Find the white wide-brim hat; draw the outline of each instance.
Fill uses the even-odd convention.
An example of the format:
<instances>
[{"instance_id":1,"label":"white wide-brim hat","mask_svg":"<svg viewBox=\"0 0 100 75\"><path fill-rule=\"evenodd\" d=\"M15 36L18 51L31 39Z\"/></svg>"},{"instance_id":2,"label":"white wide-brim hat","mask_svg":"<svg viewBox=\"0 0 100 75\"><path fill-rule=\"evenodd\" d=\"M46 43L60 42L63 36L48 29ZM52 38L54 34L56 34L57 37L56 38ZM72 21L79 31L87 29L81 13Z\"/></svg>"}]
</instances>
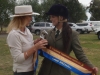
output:
<instances>
[{"instance_id":1,"label":"white wide-brim hat","mask_svg":"<svg viewBox=\"0 0 100 75\"><path fill-rule=\"evenodd\" d=\"M33 12L32 7L31 5L23 5L19 6L15 6L15 14L14 15L10 15L10 17L16 17L21 16L34 15L41 15L39 13Z\"/></svg>"}]
</instances>

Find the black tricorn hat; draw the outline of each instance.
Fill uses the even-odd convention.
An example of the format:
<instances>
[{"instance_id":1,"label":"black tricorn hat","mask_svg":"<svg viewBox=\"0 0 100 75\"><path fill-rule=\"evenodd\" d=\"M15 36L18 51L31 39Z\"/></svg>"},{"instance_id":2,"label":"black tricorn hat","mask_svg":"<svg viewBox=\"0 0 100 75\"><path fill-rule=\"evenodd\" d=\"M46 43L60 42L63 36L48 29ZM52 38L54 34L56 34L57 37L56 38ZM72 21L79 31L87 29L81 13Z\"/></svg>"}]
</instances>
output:
<instances>
[{"instance_id":1,"label":"black tricorn hat","mask_svg":"<svg viewBox=\"0 0 100 75\"><path fill-rule=\"evenodd\" d=\"M49 15L62 16L67 19L68 19L68 11L67 7L63 6L65 5L57 4L55 4L52 6L51 7L47 13L45 14Z\"/></svg>"}]
</instances>

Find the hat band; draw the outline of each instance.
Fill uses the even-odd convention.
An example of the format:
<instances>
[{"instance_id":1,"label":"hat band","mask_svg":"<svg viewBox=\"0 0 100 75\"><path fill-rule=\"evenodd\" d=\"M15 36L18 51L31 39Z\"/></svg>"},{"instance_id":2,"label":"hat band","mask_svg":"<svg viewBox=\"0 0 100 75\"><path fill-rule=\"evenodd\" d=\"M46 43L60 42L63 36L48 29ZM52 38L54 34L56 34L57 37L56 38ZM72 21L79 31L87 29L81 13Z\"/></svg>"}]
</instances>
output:
<instances>
[{"instance_id":1,"label":"hat band","mask_svg":"<svg viewBox=\"0 0 100 75\"><path fill-rule=\"evenodd\" d=\"M67 22L67 19L63 20L58 22Z\"/></svg>"},{"instance_id":2,"label":"hat band","mask_svg":"<svg viewBox=\"0 0 100 75\"><path fill-rule=\"evenodd\" d=\"M30 13L15 13L15 15L23 15L32 14L32 12L28 12Z\"/></svg>"}]
</instances>

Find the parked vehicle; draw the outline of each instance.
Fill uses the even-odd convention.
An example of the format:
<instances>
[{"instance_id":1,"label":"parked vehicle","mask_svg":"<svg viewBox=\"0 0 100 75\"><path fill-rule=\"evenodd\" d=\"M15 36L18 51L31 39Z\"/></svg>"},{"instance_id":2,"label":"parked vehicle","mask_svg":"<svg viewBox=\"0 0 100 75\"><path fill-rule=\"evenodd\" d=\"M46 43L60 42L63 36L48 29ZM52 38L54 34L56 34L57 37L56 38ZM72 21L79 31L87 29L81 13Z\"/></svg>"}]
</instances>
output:
<instances>
[{"instance_id":1,"label":"parked vehicle","mask_svg":"<svg viewBox=\"0 0 100 75\"><path fill-rule=\"evenodd\" d=\"M100 21L84 21L81 23L90 23L94 25L94 30L99 27L100 27Z\"/></svg>"},{"instance_id":2,"label":"parked vehicle","mask_svg":"<svg viewBox=\"0 0 100 75\"><path fill-rule=\"evenodd\" d=\"M30 31L34 33L37 35L39 35L40 34L42 30L46 30L47 31L53 28L54 28L53 24L49 22L37 22L32 25L31 26L32 30Z\"/></svg>"},{"instance_id":3,"label":"parked vehicle","mask_svg":"<svg viewBox=\"0 0 100 75\"><path fill-rule=\"evenodd\" d=\"M95 29L95 33L100 41L100 27Z\"/></svg>"},{"instance_id":4,"label":"parked vehicle","mask_svg":"<svg viewBox=\"0 0 100 75\"><path fill-rule=\"evenodd\" d=\"M84 34L82 33L86 32L86 28L84 27L78 26L77 24L73 23L68 23L72 29L73 30L74 30L80 33L80 34Z\"/></svg>"},{"instance_id":5,"label":"parked vehicle","mask_svg":"<svg viewBox=\"0 0 100 75\"><path fill-rule=\"evenodd\" d=\"M85 28L87 33L93 32L94 30L94 25L90 23L76 23L78 26L83 27Z\"/></svg>"}]
</instances>

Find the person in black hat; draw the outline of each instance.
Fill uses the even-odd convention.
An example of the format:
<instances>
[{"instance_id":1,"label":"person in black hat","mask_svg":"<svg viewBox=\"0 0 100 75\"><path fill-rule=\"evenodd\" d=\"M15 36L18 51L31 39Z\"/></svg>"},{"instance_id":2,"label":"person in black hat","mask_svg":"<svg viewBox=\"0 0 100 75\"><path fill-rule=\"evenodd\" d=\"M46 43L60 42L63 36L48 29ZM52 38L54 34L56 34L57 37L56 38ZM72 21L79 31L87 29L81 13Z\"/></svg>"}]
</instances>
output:
<instances>
[{"instance_id":1,"label":"person in black hat","mask_svg":"<svg viewBox=\"0 0 100 75\"><path fill-rule=\"evenodd\" d=\"M74 52L77 59L82 62L90 66L91 67L93 67L97 72L98 70L98 68L93 66L84 53L81 46L80 47L79 37L78 39L78 34L77 32L72 30L68 24L68 11L67 7L64 6L60 4L56 4L52 6L46 14L49 15L50 15L50 19L53 24L56 27L48 32L48 33L49 34L44 37L48 40L48 44L61 51L69 55L70 55L71 51L73 51ZM68 70L49 60L46 58L44 58L38 74L39 75L71 75L71 72Z\"/></svg>"}]
</instances>

